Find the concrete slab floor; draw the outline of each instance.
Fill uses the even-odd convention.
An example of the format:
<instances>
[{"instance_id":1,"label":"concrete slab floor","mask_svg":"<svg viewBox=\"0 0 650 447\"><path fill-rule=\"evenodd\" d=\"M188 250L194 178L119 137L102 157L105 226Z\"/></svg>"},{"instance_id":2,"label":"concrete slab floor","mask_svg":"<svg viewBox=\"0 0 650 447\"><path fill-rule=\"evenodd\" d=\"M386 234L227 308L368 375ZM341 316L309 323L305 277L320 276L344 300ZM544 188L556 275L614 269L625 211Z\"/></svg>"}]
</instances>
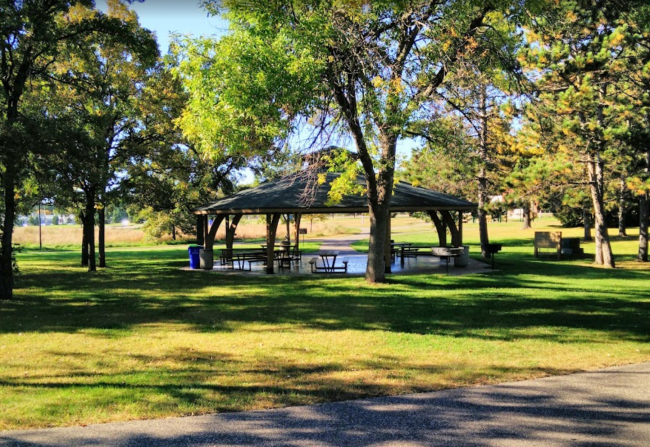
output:
<instances>
[{"instance_id":1,"label":"concrete slab floor","mask_svg":"<svg viewBox=\"0 0 650 447\"><path fill-rule=\"evenodd\" d=\"M454 267L453 259L447 268L444 261L434 257L420 257L416 258L406 258L402 268L399 258L391 266L393 275L417 274L450 275L454 276L479 273L487 273L492 271L489 264L470 258L468 267ZM348 261L348 273L311 273L309 262L313 257L318 257L318 253L304 254L301 263L293 263L290 268L278 268L277 263L274 269L276 275L306 275L330 277L335 276L364 276L367 264L367 255L356 252L349 254L339 253L336 265L341 265L341 258L346 257ZM217 258L213 270L191 269L187 266L181 269L195 272L248 275L261 275L266 274L265 267L260 263L251 265L251 271L234 269L230 266L222 266ZM498 260L495 266L498 270ZM246 263L246 270L249 264Z\"/></svg>"}]
</instances>

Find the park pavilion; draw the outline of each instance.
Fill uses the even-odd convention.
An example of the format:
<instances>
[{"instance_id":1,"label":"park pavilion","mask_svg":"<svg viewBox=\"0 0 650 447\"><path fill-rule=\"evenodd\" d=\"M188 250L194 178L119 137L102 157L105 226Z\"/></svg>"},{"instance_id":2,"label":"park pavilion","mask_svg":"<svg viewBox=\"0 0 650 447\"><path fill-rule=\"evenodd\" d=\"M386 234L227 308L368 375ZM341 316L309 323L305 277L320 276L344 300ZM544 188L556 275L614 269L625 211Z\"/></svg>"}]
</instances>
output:
<instances>
[{"instance_id":1,"label":"park pavilion","mask_svg":"<svg viewBox=\"0 0 650 447\"><path fill-rule=\"evenodd\" d=\"M199 207L193 211L197 216L197 241L208 250L213 249L217 232L221 224L225 225L225 241L227 249L232 249L237 227L243 215L266 215L266 244L267 256L272 260L275 247L277 230L281 215L292 215L295 223L295 243L299 248L299 240L301 218L303 214L365 213L369 211L365 194L354 194L346 195L337 203L330 203L328 199L332 184L341 174L328 172L323 174L317 182L302 173L293 174L240 192ZM395 183L390 208L391 213L414 212L428 213L437 230L440 246L447 246L447 231L451 236L451 245L455 247L463 246L463 214L477 210L477 205L462 199L400 181ZM387 243L386 260L386 273L391 272L390 245ZM272 262L266 265L266 273L274 273L274 267ZM356 180L361 186L365 187L365 178L359 175ZM389 222L387 240L391 240L391 226Z\"/></svg>"}]
</instances>

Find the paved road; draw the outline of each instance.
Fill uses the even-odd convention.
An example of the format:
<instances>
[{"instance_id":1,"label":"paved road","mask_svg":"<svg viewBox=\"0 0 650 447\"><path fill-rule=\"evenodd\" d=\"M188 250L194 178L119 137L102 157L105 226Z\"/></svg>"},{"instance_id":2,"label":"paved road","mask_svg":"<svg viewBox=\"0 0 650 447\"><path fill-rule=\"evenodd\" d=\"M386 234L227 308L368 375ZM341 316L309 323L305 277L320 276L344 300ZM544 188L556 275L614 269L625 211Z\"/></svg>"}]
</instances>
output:
<instances>
[{"instance_id":1,"label":"paved road","mask_svg":"<svg viewBox=\"0 0 650 447\"><path fill-rule=\"evenodd\" d=\"M641 364L567 376L490 386L275 410L109 424L58 429L15 432L0 432L0 446L127 446L132 447L155 446L295 446L316 447L366 446L381 447L451 446L560 447L569 446L588 447L645 447L650 446L650 363Z\"/></svg>"}]
</instances>

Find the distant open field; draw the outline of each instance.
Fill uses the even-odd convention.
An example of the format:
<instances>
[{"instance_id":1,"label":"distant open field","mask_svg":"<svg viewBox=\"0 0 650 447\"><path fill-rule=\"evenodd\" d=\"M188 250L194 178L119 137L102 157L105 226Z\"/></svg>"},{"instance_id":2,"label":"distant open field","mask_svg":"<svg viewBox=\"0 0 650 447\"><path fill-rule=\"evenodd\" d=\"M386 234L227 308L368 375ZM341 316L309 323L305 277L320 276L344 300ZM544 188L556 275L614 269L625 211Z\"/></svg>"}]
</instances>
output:
<instances>
[{"instance_id":1,"label":"distant open field","mask_svg":"<svg viewBox=\"0 0 650 447\"><path fill-rule=\"evenodd\" d=\"M142 229L142 225L127 225L115 224L106 226L106 245L112 247L137 246L171 242L171 236L167 235L160 240L155 240L148 237ZM367 224L368 219L355 218L343 216L332 216L326 222L314 221L312 226L307 217L303 217L302 228L306 228L310 237L318 237L358 231L363 223ZM82 237L82 228L78 225L51 225L42 227L42 240L44 248L65 249L73 249L80 246ZM237 232L236 237L240 239L258 239L265 238L266 232L265 222L257 217L251 218L245 218L240 222ZM27 226L25 227L17 227L14 232L14 242L28 248L35 248L39 246L39 230L37 226ZM177 238L178 242L194 240L195 235L187 235L179 234ZM281 223L278 229L278 235L282 237L286 234L285 225ZM217 239L224 239L224 227L222 226L217 234Z\"/></svg>"},{"instance_id":2,"label":"distant open field","mask_svg":"<svg viewBox=\"0 0 650 447\"><path fill-rule=\"evenodd\" d=\"M42 240L44 248L71 248L81 245L82 235L82 228L78 225L51 225L42 227ZM146 241L145 234L142 230L140 225L131 225L125 226L117 224L106 226L106 242L107 246L118 246L141 245ZM17 227L14 232L14 242L23 246L31 248L38 247L39 243L39 228L36 226L25 226L21 227ZM96 238L99 233L96 229Z\"/></svg>"},{"instance_id":3,"label":"distant open field","mask_svg":"<svg viewBox=\"0 0 650 447\"><path fill-rule=\"evenodd\" d=\"M613 246L621 268L610 270L593 267L593 244L585 244L587 258L571 260L537 259L532 256L533 230L521 230L519 221L490 225L492 240L506 244L497 257L497 270L463 276L432 274L391 277L387 285L370 286L358 277L235 275L180 270L188 263L185 246L114 248L108 250L109 267L91 275L79 266L78 251L23 251L18 257L21 270L14 302L0 302L0 429L56 426L267 408L494 383L546 376L650 360L650 268L635 261L636 240L614 238ZM399 218L392 223L396 240L427 243L436 239L430 224ZM476 224L465 224L465 233L474 257L478 257ZM535 227L557 229L555 221L534 222ZM359 219L349 221L350 228L358 228ZM578 236L581 229L561 230Z\"/></svg>"}]
</instances>

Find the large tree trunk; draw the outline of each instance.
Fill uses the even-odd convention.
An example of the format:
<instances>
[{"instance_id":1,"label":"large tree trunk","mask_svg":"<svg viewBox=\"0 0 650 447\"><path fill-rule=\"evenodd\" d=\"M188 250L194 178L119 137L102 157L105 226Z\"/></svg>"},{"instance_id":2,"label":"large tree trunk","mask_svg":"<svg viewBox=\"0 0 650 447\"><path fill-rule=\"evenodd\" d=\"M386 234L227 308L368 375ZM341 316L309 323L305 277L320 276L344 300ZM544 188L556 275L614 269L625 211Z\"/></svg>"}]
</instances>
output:
<instances>
[{"instance_id":1,"label":"large tree trunk","mask_svg":"<svg viewBox=\"0 0 650 447\"><path fill-rule=\"evenodd\" d=\"M640 198L639 223L639 246L637 259L642 262L648 262L648 228L650 216L650 194L646 193ZM646 150L645 159L645 173L646 181L650 176L650 146L648 146Z\"/></svg>"},{"instance_id":2,"label":"large tree trunk","mask_svg":"<svg viewBox=\"0 0 650 447\"><path fill-rule=\"evenodd\" d=\"M596 264L611 268L615 268L615 263L610 243L607 226L606 226L604 210L604 186L602 164L597 154L595 158L590 158L588 165L589 180L594 213L594 223L596 247L596 251L595 260Z\"/></svg>"},{"instance_id":3,"label":"large tree trunk","mask_svg":"<svg viewBox=\"0 0 650 447\"><path fill-rule=\"evenodd\" d=\"M584 237L584 241L590 241L592 240L591 229L591 219L590 214L587 209L588 208L583 208L583 219Z\"/></svg>"},{"instance_id":4,"label":"large tree trunk","mask_svg":"<svg viewBox=\"0 0 650 447\"><path fill-rule=\"evenodd\" d=\"M650 216L650 198L648 194L646 194L640 199L639 208L639 216L640 220L639 225L639 244L637 260L643 262L648 262L648 228Z\"/></svg>"},{"instance_id":5,"label":"large tree trunk","mask_svg":"<svg viewBox=\"0 0 650 447\"><path fill-rule=\"evenodd\" d=\"M522 229L530 229L531 227L531 214L530 203L526 201L525 203L524 201L522 212L523 210L523 222Z\"/></svg>"},{"instance_id":6,"label":"large tree trunk","mask_svg":"<svg viewBox=\"0 0 650 447\"><path fill-rule=\"evenodd\" d=\"M624 176L621 176L620 180L619 195L618 223L618 232L619 237L626 237L626 224L625 220L626 214L626 203L625 199L626 189L626 180Z\"/></svg>"},{"instance_id":7,"label":"large tree trunk","mask_svg":"<svg viewBox=\"0 0 650 447\"><path fill-rule=\"evenodd\" d=\"M94 194L90 194L90 197L87 197L85 209L86 223L84 227L86 237L88 258L88 271L92 272L96 271L95 241L95 234L94 229L95 219Z\"/></svg>"},{"instance_id":8,"label":"large tree trunk","mask_svg":"<svg viewBox=\"0 0 650 447\"><path fill-rule=\"evenodd\" d=\"M5 206L2 233L2 252L0 258L0 300L11 300L13 297L14 280L13 275L13 233L16 210L15 193L15 180L8 169L3 175L4 203Z\"/></svg>"},{"instance_id":9,"label":"large tree trunk","mask_svg":"<svg viewBox=\"0 0 650 447\"><path fill-rule=\"evenodd\" d=\"M370 232L368 258L367 267L365 275L366 280L371 283L382 283L386 281L385 250L387 242L388 222L390 218L389 208L386 206L382 206L376 203L369 205Z\"/></svg>"},{"instance_id":10,"label":"large tree trunk","mask_svg":"<svg viewBox=\"0 0 650 447\"><path fill-rule=\"evenodd\" d=\"M82 225L82 232L81 265L83 267L88 267L88 251L87 228L87 223L84 211L80 211L79 215Z\"/></svg>"},{"instance_id":11,"label":"large tree trunk","mask_svg":"<svg viewBox=\"0 0 650 447\"><path fill-rule=\"evenodd\" d=\"M390 211L390 205L393 191L395 156L397 137L383 134L380 139L382 157L386 162L382 169L376 174L374 184L368 180L368 170L365 164L368 193L370 229L368 260L365 278L370 283L386 283L386 273L390 271L390 256L391 250L389 233L391 216Z\"/></svg>"},{"instance_id":12,"label":"large tree trunk","mask_svg":"<svg viewBox=\"0 0 650 447\"><path fill-rule=\"evenodd\" d=\"M588 161L588 173L594 213L594 222L596 249L595 260L596 264L611 268L615 267L614 257L612 251L605 219L604 198L604 180L603 163L601 159L601 154L604 147L604 142L601 138L598 142L594 142L592 147L596 151L587 153ZM603 127L604 117L604 100L598 106L598 121ZM599 95L602 100L605 96L605 86L601 84Z\"/></svg>"},{"instance_id":13,"label":"large tree trunk","mask_svg":"<svg viewBox=\"0 0 650 447\"><path fill-rule=\"evenodd\" d=\"M488 259L492 255L486 250L489 240L487 222L487 214L484 207L487 205L488 193L487 166L489 152L488 143L488 118L487 87L482 83L480 94L480 118L481 126L479 136L479 150L480 166L478 176L478 209L479 231L482 255Z\"/></svg>"},{"instance_id":14,"label":"large tree trunk","mask_svg":"<svg viewBox=\"0 0 650 447\"><path fill-rule=\"evenodd\" d=\"M479 234L480 238L481 250L484 257L488 258L491 256L485 249L487 244L489 244L488 226L487 219L487 213L484 208L487 201L487 189L485 185L485 179L479 178L478 209Z\"/></svg>"},{"instance_id":15,"label":"large tree trunk","mask_svg":"<svg viewBox=\"0 0 650 447\"><path fill-rule=\"evenodd\" d=\"M98 210L99 224L98 244L99 262L99 268L106 268L105 242L105 209L103 206Z\"/></svg>"}]
</instances>

